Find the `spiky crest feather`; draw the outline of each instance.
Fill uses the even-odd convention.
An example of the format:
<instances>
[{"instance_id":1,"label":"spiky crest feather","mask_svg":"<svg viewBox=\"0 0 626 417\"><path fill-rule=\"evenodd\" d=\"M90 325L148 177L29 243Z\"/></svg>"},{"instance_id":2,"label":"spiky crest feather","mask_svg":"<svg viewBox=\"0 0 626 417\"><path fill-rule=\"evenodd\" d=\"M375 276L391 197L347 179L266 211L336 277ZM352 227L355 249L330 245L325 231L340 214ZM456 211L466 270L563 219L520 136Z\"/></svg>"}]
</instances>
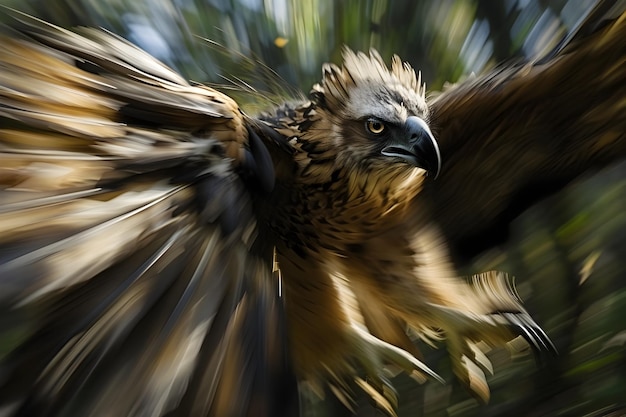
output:
<instances>
[{"instance_id":1,"label":"spiky crest feather","mask_svg":"<svg viewBox=\"0 0 626 417\"><path fill-rule=\"evenodd\" d=\"M376 50L371 49L368 55L362 52L355 52L345 46L342 54L344 64L340 67L334 64L328 63L323 66L322 71L323 77L321 82L313 87L313 92L322 93L327 101L337 104L343 103L350 98L350 90L354 87L366 83L386 85L400 85L407 89L412 91L425 100L426 85L422 83L421 72L416 73L409 63L403 62L399 56L393 55L390 69Z\"/></svg>"}]
</instances>

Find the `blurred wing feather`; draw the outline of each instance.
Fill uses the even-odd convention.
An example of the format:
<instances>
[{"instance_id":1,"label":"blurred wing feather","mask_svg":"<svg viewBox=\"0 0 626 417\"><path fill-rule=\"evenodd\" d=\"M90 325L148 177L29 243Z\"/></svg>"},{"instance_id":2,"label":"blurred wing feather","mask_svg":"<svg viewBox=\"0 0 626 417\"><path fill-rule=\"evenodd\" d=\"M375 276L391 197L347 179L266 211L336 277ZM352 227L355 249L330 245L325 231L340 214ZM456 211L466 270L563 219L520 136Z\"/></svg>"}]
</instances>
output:
<instances>
[{"instance_id":1,"label":"blurred wing feather","mask_svg":"<svg viewBox=\"0 0 626 417\"><path fill-rule=\"evenodd\" d=\"M252 251L256 229L251 197L238 171L249 146L246 120L232 99L214 90L191 85L161 63L120 38L98 30L84 29L79 35L14 11L5 11L18 20L17 30L5 28L0 53L0 313L0 333L4 340L12 340L0 354L0 415L278 415L291 406L275 399L294 392L285 352L282 310L270 261Z\"/></svg>"},{"instance_id":2,"label":"blurred wing feather","mask_svg":"<svg viewBox=\"0 0 626 417\"><path fill-rule=\"evenodd\" d=\"M532 63L501 68L451 87L431 100L431 128L438 139L444 165L438 179L428 184L419 199L419 205L430 205L434 220L439 223L458 259L466 259L503 240L510 221L537 200L556 190L590 168L605 166L626 156L626 72L622 70L626 62L626 14L597 25L598 13L591 12L589 19L596 19L595 24L588 20L581 23L582 29L545 59Z\"/></svg>"}]
</instances>

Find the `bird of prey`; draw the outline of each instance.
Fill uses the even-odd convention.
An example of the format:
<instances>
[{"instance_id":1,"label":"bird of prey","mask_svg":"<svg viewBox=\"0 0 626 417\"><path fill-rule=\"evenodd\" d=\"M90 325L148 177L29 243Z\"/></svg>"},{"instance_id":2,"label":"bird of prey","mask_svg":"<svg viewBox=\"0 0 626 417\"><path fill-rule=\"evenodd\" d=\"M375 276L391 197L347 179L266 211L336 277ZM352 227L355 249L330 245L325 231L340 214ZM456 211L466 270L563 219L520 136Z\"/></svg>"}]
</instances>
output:
<instances>
[{"instance_id":1,"label":"bird of prey","mask_svg":"<svg viewBox=\"0 0 626 417\"><path fill-rule=\"evenodd\" d=\"M554 350L550 340L523 307L505 273L493 271L462 279L452 263L455 252L497 229L516 208L523 191L546 178L562 184L593 166L606 164L626 155L626 75L623 69L626 52L624 15L593 27L582 25L578 34L540 61L501 68L430 97L415 70L395 56L388 66L374 50L367 54L344 50L342 65L326 64L307 101L284 105L254 117L243 112L234 100L219 91L189 82L143 51L111 33L94 29L66 30L15 11L5 10L16 22L3 30L0 66L0 334L7 344L0 358L0 416L58 415L211 416L294 415L295 380L305 380L315 387L327 386L349 405L353 385L362 388L382 410L393 416L395 397L381 370L389 365L421 379L441 380L435 371L422 361L412 338L445 342L455 374L480 400L489 400L485 373L491 367L482 347L502 346L520 334L537 351Z\"/></svg>"}]
</instances>

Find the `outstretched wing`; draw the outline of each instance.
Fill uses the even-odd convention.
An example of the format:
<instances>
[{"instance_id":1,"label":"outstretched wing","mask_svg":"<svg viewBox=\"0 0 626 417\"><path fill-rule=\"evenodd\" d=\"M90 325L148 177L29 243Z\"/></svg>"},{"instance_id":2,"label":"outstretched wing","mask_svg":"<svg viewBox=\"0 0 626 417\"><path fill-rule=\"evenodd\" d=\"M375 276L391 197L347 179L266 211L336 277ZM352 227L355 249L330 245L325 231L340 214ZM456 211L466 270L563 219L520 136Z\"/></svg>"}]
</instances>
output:
<instances>
[{"instance_id":1,"label":"outstretched wing","mask_svg":"<svg viewBox=\"0 0 626 417\"><path fill-rule=\"evenodd\" d=\"M420 197L419 205L430 205L433 220L438 222L458 260L463 261L485 249L504 240L510 221L528 207L590 168L605 166L626 156L626 72L622 70L626 60L626 26L623 1L615 17L607 14L614 2L601 2L575 32L551 54L539 61L513 67L507 66L482 76L468 80L445 91L431 101L431 127L439 142L443 163L441 174L436 181L429 182Z\"/></svg>"},{"instance_id":2,"label":"outstretched wing","mask_svg":"<svg viewBox=\"0 0 626 417\"><path fill-rule=\"evenodd\" d=\"M132 45L106 32L84 29L79 35L9 10L17 21L16 29L4 29L0 51L0 333L3 340L12 340L0 350L0 408L3 415L279 415L290 412L285 401L295 389L287 361L282 313L270 259L252 249L256 232L249 183L270 189L274 176L266 153L233 100L212 89L190 85L167 67Z\"/></svg>"}]
</instances>

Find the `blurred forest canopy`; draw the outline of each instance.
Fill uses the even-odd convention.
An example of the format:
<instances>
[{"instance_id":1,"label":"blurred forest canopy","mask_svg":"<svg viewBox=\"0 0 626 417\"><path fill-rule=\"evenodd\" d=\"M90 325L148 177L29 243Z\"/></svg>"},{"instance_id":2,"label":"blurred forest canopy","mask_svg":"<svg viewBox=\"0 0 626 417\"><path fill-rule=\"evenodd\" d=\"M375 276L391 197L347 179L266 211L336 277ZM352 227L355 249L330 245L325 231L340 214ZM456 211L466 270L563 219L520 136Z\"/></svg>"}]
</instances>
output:
<instances>
[{"instance_id":1,"label":"blurred forest canopy","mask_svg":"<svg viewBox=\"0 0 626 417\"><path fill-rule=\"evenodd\" d=\"M440 1L384 0L351 1L311 0L105 0L1 0L4 5L28 12L62 26L101 26L137 44L196 82L225 84L226 92L247 104L246 109L253 112L273 102L303 96L320 77L322 62L340 62L342 45L358 50L377 49L387 61L395 53L421 71L430 91L442 89L446 82L457 82L472 73L479 73L500 64L541 56L570 32L595 2L591 0L444 0ZM531 357L509 358L508 352L491 352L495 375L489 379L493 397L489 405L481 406L455 383L444 350L423 349L427 362L450 383L444 386L431 382L421 386L402 375L395 379L401 416L542 415L602 416L626 414L626 198L626 164L622 163L591 174L527 211L514 222L510 239L504 246L490 250L465 268L467 272L497 268L515 275L519 293L530 311L554 341L561 355L538 364ZM351 415L329 396L323 402L303 391L303 416ZM356 411L362 416L382 415L362 400ZM230 82L240 87L249 85L263 94L247 94L227 89Z\"/></svg>"},{"instance_id":2,"label":"blurred forest canopy","mask_svg":"<svg viewBox=\"0 0 626 417\"><path fill-rule=\"evenodd\" d=\"M125 37L195 81L225 83L224 77L238 77L262 90L278 93L308 92L311 86L320 79L322 62L340 62L342 45L358 50L377 49L386 61L395 53L421 71L430 90L440 90L445 82L455 82L472 72L478 73L489 67L521 57L534 57L551 48L568 32L593 4L594 0L554 1L518 0L492 1L445 0L441 1L385 0L354 0L334 2L330 0L153 0L2 0L2 4L22 10L64 26L99 26ZM223 46L216 48L202 38ZM282 79L277 86L276 74Z\"/></svg>"}]
</instances>

